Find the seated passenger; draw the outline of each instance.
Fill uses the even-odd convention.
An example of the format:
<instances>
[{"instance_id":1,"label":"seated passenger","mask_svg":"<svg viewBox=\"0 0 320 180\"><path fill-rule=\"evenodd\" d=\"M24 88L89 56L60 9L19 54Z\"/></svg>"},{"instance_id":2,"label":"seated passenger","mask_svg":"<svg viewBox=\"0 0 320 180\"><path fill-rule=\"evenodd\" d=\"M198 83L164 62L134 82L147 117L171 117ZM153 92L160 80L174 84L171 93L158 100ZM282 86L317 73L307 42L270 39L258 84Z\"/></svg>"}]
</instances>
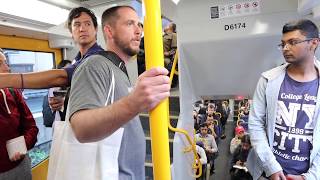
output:
<instances>
[{"instance_id":1,"label":"seated passenger","mask_svg":"<svg viewBox=\"0 0 320 180\"><path fill-rule=\"evenodd\" d=\"M208 134L208 128L206 123L200 125L200 133L196 134L196 142L200 141L203 142L205 151L207 156L208 162L211 166L210 172L212 175L214 168L214 160L217 156L218 152L218 148L214 137L212 135Z\"/></svg>"},{"instance_id":2,"label":"seated passenger","mask_svg":"<svg viewBox=\"0 0 320 180\"><path fill-rule=\"evenodd\" d=\"M31 149L35 144L37 140L37 136L38 130L34 119L22 96L21 92L17 89L7 88L3 88L5 89L0 89L1 93L0 94L0 180L32 180L31 171L31 163L28 154L17 152L10 159L6 145L7 141L22 136L24 137L27 150ZM0 73L9 73L10 70L8 66L6 58L2 50L0 48Z\"/></svg>"},{"instance_id":3,"label":"seated passenger","mask_svg":"<svg viewBox=\"0 0 320 180\"><path fill-rule=\"evenodd\" d=\"M245 130L244 129L242 126L237 126L235 129L235 137L231 140L230 145L230 153L233 154L234 154L234 153L236 149L241 143L241 139L244 135Z\"/></svg>"},{"instance_id":4,"label":"seated passenger","mask_svg":"<svg viewBox=\"0 0 320 180\"><path fill-rule=\"evenodd\" d=\"M214 114L215 111L216 113L216 108L214 103L208 103L207 109L206 112L208 114Z\"/></svg>"},{"instance_id":5,"label":"seated passenger","mask_svg":"<svg viewBox=\"0 0 320 180\"><path fill-rule=\"evenodd\" d=\"M215 139L218 144L222 134L221 122L220 118L220 114L215 112L213 112L208 114L207 113L207 117L211 116L213 120L213 122L216 122L214 123L213 124L213 128L216 135L215 138Z\"/></svg>"},{"instance_id":6,"label":"seated passenger","mask_svg":"<svg viewBox=\"0 0 320 180\"><path fill-rule=\"evenodd\" d=\"M208 134L212 134L210 135L214 136L215 140L217 139L217 134L215 132L215 126L213 116L209 115L208 114L206 122L208 127Z\"/></svg>"},{"instance_id":7,"label":"seated passenger","mask_svg":"<svg viewBox=\"0 0 320 180\"><path fill-rule=\"evenodd\" d=\"M241 145L237 147L237 148L234 153L232 159L230 172L231 178L231 180L252 180L252 178L248 171L247 166L246 168L246 163L249 152L251 148L251 144L249 135L244 135L241 139Z\"/></svg>"}]
</instances>

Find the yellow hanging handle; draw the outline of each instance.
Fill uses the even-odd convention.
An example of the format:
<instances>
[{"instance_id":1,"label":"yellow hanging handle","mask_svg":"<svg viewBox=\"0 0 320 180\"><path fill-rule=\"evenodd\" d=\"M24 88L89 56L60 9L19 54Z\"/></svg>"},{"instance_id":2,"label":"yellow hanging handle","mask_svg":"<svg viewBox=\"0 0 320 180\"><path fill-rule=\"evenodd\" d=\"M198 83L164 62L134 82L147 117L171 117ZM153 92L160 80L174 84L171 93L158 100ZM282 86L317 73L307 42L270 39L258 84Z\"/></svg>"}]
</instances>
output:
<instances>
[{"instance_id":1,"label":"yellow hanging handle","mask_svg":"<svg viewBox=\"0 0 320 180\"><path fill-rule=\"evenodd\" d=\"M214 112L214 114L219 116L220 120L222 116L221 113L217 112Z\"/></svg>"},{"instance_id":2,"label":"yellow hanging handle","mask_svg":"<svg viewBox=\"0 0 320 180\"><path fill-rule=\"evenodd\" d=\"M241 118L241 114L239 112L238 117L236 124L238 126L242 125L240 123L244 122Z\"/></svg>"},{"instance_id":3,"label":"yellow hanging handle","mask_svg":"<svg viewBox=\"0 0 320 180\"><path fill-rule=\"evenodd\" d=\"M173 78L174 74L178 75L178 71L176 71L176 67L178 59L178 49L175 54L173 63L170 74L170 83L172 83Z\"/></svg>"},{"instance_id":4,"label":"yellow hanging handle","mask_svg":"<svg viewBox=\"0 0 320 180\"><path fill-rule=\"evenodd\" d=\"M194 156L194 159L192 167L195 171L199 170L198 172L200 173L196 174L195 174L194 178L199 178L202 174L202 165L200 161L200 159L196 151L195 141L192 141L191 138L186 130L182 129L175 128L171 126L169 114L168 115L169 119L168 124L168 126L170 130L175 132L184 134L186 138L190 145L189 147L185 148L184 152L186 153L192 151ZM170 74L170 83L172 83L172 80L175 73L179 73L175 70L176 68L176 67L178 59L178 51L176 51L174 58L174 59Z\"/></svg>"},{"instance_id":5,"label":"yellow hanging handle","mask_svg":"<svg viewBox=\"0 0 320 180\"><path fill-rule=\"evenodd\" d=\"M202 165L200 161L200 159L196 151L195 140L193 141L192 142L191 138L186 130L172 127L170 121L170 117L169 119L168 126L170 130L176 132L176 133L180 133L184 134L186 138L190 145L190 146L185 148L184 153L186 153L192 151L194 156L194 161L192 167L195 171L198 169L199 169L198 174L195 174L194 178L199 178L202 174Z\"/></svg>"}]
</instances>

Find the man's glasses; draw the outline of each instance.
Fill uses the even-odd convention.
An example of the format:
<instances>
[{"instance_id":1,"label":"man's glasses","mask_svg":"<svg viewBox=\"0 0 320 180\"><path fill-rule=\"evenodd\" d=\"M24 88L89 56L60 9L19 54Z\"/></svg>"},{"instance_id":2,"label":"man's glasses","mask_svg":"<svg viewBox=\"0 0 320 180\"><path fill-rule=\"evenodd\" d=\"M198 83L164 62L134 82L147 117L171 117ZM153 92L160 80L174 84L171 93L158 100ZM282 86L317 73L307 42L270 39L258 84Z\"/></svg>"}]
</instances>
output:
<instances>
[{"instance_id":1,"label":"man's glasses","mask_svg":"<svg viewBox=\"0 0 320 180\"><path fill-rule=\"evenodd\" d=\"M301 40L290 40L286 43L281 43L277 45L279 50L282 50L286 47L290 49L292 47L298 44L309 41L315 39L313 38L307 38L309 39Z\"/></svg>"}]
</instances>

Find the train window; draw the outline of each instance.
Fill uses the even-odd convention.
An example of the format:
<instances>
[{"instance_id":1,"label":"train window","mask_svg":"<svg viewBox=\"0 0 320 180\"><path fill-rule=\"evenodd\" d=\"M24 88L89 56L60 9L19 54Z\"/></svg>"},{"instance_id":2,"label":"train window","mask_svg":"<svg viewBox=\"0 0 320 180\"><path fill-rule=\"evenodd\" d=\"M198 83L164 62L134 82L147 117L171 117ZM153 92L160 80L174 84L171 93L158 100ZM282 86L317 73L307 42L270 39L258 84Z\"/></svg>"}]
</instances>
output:
<instances>
[{"instance_id":1,"label":"train window","mask_svg":"<svg viewBox=\"0 0 320 180\"><path fill-rule=\"evenodd\" d=\"M37 143L33 149L28 153L31 157L33 167L49 156L50 143L52 138L52 128L46 128L43 124L42 106L44 97L47 95L48 91L47 89L24 89L23 92L23 96L29 108L32 113L35 120L38 128L39 128L38 139ZM17 73L34 72L52 69L55 65L54 60L54 54L49 52L39 52L20 50L4 49L12 73Z\"/></svg>"}]
</instances>

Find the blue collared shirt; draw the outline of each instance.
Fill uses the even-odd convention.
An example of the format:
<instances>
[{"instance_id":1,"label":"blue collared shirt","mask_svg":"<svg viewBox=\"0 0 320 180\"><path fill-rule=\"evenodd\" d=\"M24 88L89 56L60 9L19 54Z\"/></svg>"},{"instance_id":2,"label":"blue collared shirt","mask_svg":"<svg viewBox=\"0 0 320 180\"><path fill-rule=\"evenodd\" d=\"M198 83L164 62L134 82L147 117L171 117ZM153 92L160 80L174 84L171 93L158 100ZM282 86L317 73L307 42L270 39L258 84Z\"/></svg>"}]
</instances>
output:
<instances>
[{"instance_id":1,"label":"blue collared shirt","mask_svg":"<svg viewBox=\"0 0 320 180\"><path fill-rule=\"evenodd\" d=\"M101 51L104 51L104 49L96 43L91 47L90 47L86 53L85 53L82 57L80 52L78 52L77 56L75 58L75 63L68 66L63 69L67 72L68 81L68 85L71 85L71 81L74 70L76 69L79 64L81 64L82 60Z\"/></svg>"}]
</instances>

